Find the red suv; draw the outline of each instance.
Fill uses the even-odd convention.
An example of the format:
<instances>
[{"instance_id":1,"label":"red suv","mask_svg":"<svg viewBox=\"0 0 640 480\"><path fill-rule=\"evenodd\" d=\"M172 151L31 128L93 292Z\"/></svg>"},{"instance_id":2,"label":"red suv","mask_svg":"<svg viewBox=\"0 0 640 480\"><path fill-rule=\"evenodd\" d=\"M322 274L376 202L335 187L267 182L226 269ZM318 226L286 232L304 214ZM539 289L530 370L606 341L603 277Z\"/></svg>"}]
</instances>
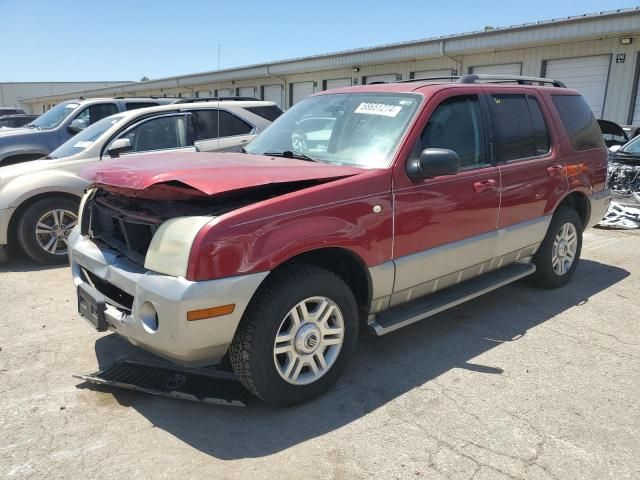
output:
<instances>
[{"instance_id":1,"label":"red suv","mask_svg":"<svg viewBox=\"0 0 640 480\"><path fill-rule=\"evenodd\" d=\"M355 349L359 329L364 326L381 336L526 276L539 286L556 289L566 283L575 271L581 251L582 231L602 219L611 197L605 187L607 156L601 132L585 100L576 92L548 79L469 76L441 83L431 80L354 87L319 93L296 104L246 147L246 153L157 153L99 166L91 174L94 182L82 201L78 226L69 239L71 264L81 313L99 330L111 329L134 344L178 364L194 367L226 362L249 391L272 405L288 405L308 400L327 390L338 378Z\"/></svg>"}]
</instances>

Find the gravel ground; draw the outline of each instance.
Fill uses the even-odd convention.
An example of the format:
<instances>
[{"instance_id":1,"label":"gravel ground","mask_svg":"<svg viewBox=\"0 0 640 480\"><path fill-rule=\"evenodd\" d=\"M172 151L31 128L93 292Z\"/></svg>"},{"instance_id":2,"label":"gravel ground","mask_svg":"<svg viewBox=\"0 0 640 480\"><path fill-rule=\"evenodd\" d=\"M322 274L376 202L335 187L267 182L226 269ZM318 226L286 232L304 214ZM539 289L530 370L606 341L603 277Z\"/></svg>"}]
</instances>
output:
<instances>
[{"instance_id":1,"label":"gravel ground","mask_svg":"<svg viewBox=\"0 0 640 480\"><path fill-rule=\"evenodd\" d=\"M640 232L591 231L586 234L582 261L570 285L555 291L535 290L522 281L385 337L362 337L354 363L335 389L315 402L290 409L272 409L255 400L246 407L221 407L156 397L129 391L89 386L71 376L76 373L89 373L134 348L111 334L99 335L76 315L74 290L67 267L42 268L20 258L0 267L0 478L101 478L310 478L549 479L640 479L640 304L639 300Z\"/></svg>"}]
</instances>

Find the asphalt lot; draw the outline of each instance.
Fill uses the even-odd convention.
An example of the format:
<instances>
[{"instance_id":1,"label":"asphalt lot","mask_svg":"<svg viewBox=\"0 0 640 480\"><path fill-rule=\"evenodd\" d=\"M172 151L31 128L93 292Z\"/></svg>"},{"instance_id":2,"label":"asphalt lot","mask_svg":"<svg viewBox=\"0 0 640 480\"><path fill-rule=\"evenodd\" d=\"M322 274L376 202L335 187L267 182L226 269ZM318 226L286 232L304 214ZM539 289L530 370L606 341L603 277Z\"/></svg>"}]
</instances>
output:
<instances>
[{"instance_id":1,"label":"asphalt lot","mask_svg":"<svg viewBox=\"0 0 640 480\"><path fill-rule=\"evenodd\" d=\"M355 361L337 387L317 401L291 409L272 409L255 400L247 408L213 406L150 396L140 393L87 386L71 375L92 372L133 348L111 334L99 335L76 315L74 290L68 267L42 268L20 258L0 267L0 478L270 478L288 478L569 479L640 478L640 279L640 232L589 231L585 237L583 259L571 284L560 290L542 291L519 282L435 317L382 338L362 337Z\"/></svg>"}]
</instances>

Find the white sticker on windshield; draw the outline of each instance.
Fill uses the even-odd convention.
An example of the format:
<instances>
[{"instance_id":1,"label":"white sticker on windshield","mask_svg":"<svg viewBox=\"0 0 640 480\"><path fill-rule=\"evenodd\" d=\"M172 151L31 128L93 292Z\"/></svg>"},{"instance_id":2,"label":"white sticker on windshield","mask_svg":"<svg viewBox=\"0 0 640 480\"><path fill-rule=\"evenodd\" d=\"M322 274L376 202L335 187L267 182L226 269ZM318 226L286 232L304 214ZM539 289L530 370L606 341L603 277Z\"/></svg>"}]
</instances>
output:
<instances>
[{"instance_id":1,"label":"white sticker on windshield","mask_svg":"<svg viewBox=\"0 0 640 480\"><path fill-rule=\"evenodd\" d=\"M94 143L91 141L79 141L72 146L75 148L86 148L92 145Z\"/></svg>"},{"instance_id":2,"label":"white sticker on windshield","mask_svg":"<svg viewBox=\"0 0 640 480\"><path fill-rule=\"evenodd\" d=\"M373 115L379 115L391 117L396 117L403 107L396 105L383 104L377 103L361 103L356 109L354 113L366 114Z\"/></svg>"},{"instance_id":3,"label":"white sticker on windshield","mask_svg":"<svg viewBox=\"0 0 640 480\"><path fill-rule=\"evenodd\" d=\"M73 104L68 104L63 108L69 109L73 109L79 106L79 104L75 103L71 103Z\"/></svg>"}]
</instances>

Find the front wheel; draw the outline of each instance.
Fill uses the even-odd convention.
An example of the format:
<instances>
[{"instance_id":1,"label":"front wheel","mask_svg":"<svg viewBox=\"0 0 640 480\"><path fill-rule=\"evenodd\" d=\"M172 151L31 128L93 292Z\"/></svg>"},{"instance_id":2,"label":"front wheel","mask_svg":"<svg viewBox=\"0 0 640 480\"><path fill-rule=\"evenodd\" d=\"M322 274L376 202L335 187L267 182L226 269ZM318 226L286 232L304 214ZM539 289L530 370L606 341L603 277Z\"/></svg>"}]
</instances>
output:
<instances>
[{"instance_id":1,"label":"front wheel","mask_svg":"<svg viewBox=\"0 0 640 480\"><path fill-rule=\"evenodd\" d=\"M557 210L552 219L546 235L538 251L533 258L533 262L536 266L536 271L531 278L534 284L543 288L557 288L566 284L573 275L578 264L581 252L583 224L575 209L562 206Z\"/></svg>"},{"instance_id":2,"label":"front wheel","mask_svg":"<svg viewBox=\"0 0 640 480\"><path fill-rule=\"evenodd\" d=\"M358 332L358 309L352 292L342 279L330 271L312 265L291 265L274 272L260 288L244 315L230 349L230 356L233 369L245 387L255 395L271 405L286 406L305 402L322 394L337 380L355 349Z\"/></svg>"},{"instance_id":3,"label":"front wheel","mask_svg":"<svg viewBox=\"0 0 640 480\"><path fill-rule=\"evenodd\" d=\"M35 202L24 211L18 223L18 239L25 253L33 259L41 263L54 264L67 262L68 254L68 247L67 240L73 227L77 224L77 218L79 202L66 197L48 197Z\"/></svg>"}]
</instances>

